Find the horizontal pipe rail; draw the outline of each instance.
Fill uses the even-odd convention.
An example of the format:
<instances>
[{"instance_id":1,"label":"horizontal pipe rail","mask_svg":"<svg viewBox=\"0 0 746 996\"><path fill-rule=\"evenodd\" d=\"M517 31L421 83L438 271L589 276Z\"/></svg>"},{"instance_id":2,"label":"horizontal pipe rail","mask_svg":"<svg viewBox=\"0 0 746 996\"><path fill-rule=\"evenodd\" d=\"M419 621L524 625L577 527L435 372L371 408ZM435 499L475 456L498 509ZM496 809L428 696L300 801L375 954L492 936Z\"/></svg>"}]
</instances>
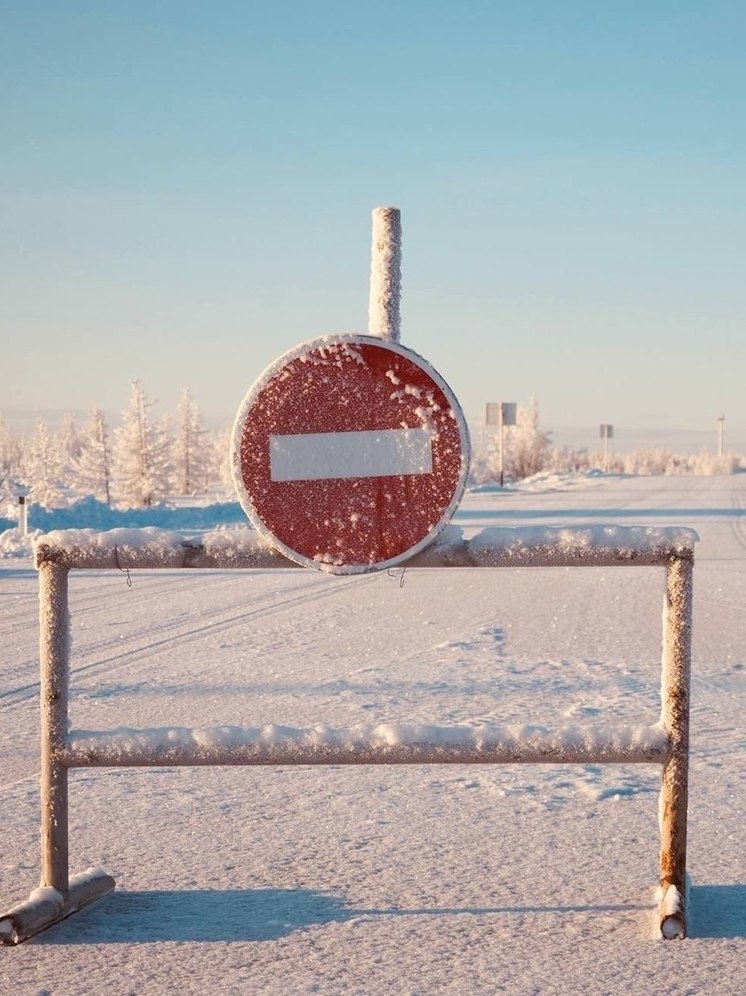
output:
<instances>
[{"instance_id":1,"label":"horizontal pipe rail","mask_svg":"<svg viewBox=\"0 0 746 996\"><path fill-rule=\"evenodd\" d=\"M486 567L664 566L674 559L692 559L697 535L692 529L673 527L658 528L622 526L500 528L491 526L466 539L459 527L449 526L431 546L400 564L401 567ZM136 530L117 529L102 533L94 530L64 530L45 534L36 544L36 564L50 563L73 569L262 569L295 568L300 566L275 550L253 529L244 527L233 530L221 530L196 539L154 528Z\"/></svg>"},{"instance_id":2,"label":"horizontal pipe rail","mask_svg":"<svg viewBox=\"0 0 746 996\"><path fill-rule=\"evenodd\" d=\"M375 730L358 733L354 730L294 729L268 727L265 735L255 729L235 727L195 730L184 728L151 730L72 731L64 748L56 754L60 764L69 767L244 765L466 764L541 763L666 763L670 754L669 739L659 725L634 729L626 727L593 731L559 730L553 734L542 729L511 735L510 731L448 727L438 728L436 740L416 740L416 734L394 742L384 733L377 736Z\"/></svg>"}]
</instances>

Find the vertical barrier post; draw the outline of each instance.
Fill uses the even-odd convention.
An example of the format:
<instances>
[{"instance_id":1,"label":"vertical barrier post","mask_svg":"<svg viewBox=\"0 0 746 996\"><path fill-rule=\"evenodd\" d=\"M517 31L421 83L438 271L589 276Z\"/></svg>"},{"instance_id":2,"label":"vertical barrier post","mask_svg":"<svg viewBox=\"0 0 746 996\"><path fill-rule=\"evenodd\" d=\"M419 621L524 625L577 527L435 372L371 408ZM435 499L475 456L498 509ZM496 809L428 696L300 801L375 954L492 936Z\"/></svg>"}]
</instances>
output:
<instances>
[{"instance_id":1,"label":"vertical barrier post","mask_svg":"<svg viewBox=\"0 0 746 996\"><path fill-rule=\"evenodd\" d=\"M41 885L54 888L67 900L69 891L68 838L68 770L57 758L67 738L69 646L68 568L51 563L40 563L39 568L40 592L40 688L41 723L41 854L42 875Z\"/></svg>"},{"instance_id":2,"label":"vertical barrier post","mask_svg":"<svg viewBox=\"0 0 746 996\"><path fill-rule=\"evenodd\" d=\"M661 840L659 906L659 924L663 937L685 937L687 932L687 893L686 870L689 740L692 604L693 557L674 557L667 564L662 671L662 723L669 739L670 752L663 769L659 811Z\"/></svg>"},{"instance_id":3,"label":"vertical barrier post","mask_svg":"<svg viewBox=\"0 0 746 996\"><path fill-rule=\"evenodd\" d=\"M369 310L369 334L389 341L398 342L401 334L400 307L401 283L401 214L397 207L378 207L372 213L373 222Z\"/></svg>"}]
</instances>

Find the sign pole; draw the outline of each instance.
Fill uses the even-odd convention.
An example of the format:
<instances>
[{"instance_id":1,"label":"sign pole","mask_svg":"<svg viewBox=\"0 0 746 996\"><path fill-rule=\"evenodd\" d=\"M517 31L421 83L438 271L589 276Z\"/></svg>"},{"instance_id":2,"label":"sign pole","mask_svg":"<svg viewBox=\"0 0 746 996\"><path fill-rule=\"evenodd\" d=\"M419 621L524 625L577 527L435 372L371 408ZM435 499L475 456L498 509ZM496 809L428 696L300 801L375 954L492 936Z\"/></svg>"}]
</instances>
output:
<instances>
[{"instance_id":1,"label":"sign pole","mask_svg":"<svg viewBox=\"0 0 746 996\"><path fill-rule=\"evenodd\" d=\"M400 308L401 284L401 248L402 234L400 209L391 206L375 208L372 213L372 239L369 314L369 334L393 342L399 342L401 331Z\"/></svg>"},{"instance_id":2,"label":"sign pole","mask_svg":"<svg viewBox=\"0 0 746 996\"><path fill-rule=\"evenodd\" d=\"M609 470L609 440L613 438L614 433L613 424L600 424L600 436L604 441L604 469L607 474Z\"/></svg>"},{"instance_id":3,"label":"sign pole","mask_svg":"<svg viewBox=\"0 0 746 996\"><path fill-rule=\"evenodd\" d=\"M499 481L501 489L504 485L504 429L505 423L502 402L499 407Z\"/></svg>"},{"instance_id":4,"label":"sign pole","mask_svg":"<svg viewBox=\"0 0 746 996\"><path fill-rule=\"evenodd\" d=\"M504 487L504 455L505 443L504 428L517 425L517 404L512 402L487 403L485 417L485 425L497 425L499 432L499 481L500 487Z\"/></svg>"}]
</instances>

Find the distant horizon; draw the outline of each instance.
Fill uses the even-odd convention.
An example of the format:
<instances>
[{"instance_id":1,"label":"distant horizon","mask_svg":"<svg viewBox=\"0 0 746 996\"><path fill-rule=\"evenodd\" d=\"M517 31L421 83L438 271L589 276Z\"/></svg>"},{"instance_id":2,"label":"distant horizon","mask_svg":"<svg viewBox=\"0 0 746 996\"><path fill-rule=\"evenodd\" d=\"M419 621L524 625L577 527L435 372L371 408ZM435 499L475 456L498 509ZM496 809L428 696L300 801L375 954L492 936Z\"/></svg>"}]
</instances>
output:
<instances>
[{"instance_id":1,"label":"distant horizon","mask_svg":"<svg viewBox=\"0 0 746 996\"><path fill-rule=\"evenodd\" d=\"M693 453L704 451L716 452L718 441L717 418L713 419L710 427L696 426L673 428L655 426L614 424L614 436L610 443L610 451L626 452L639 448L662 448L672 452ZM82 428L89 416L89 410L70 408L35 409L11 406L4 408L0 407L0 413L12 431L24 435L33 431L36 420L41 418L51 430L57 429L67 415L72 415L78 427ZM550 434L552 446L594 451L603 449L603 441L600 437L600 423L572 424L548 424L541 418L540 427ZM739 426L730 426L726 415L724 426L725 452L746 454L746 429ZM473 448L478 449L486 435L496 430L484 427L484 411L478 415L466 411L465 415L471 432ZM212 431L230 428L237 413L204 411L200 409L206 429ZM118 426L122 412L101 408L111 428ZM156 402L154 413L156 420L167 412L174 415L177 411L163 408Z\"/></svg>"}]
</instances>

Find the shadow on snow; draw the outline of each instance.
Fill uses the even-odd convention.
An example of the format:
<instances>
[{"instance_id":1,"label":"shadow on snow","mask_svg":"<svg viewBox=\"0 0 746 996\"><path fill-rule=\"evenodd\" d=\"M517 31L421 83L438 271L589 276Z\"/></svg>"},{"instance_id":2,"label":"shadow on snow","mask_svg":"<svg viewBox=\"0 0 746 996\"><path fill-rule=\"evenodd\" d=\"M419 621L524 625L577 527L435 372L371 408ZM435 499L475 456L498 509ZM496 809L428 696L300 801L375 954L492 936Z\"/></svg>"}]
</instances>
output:
<instances>
[{"instance_id":1,"label":"shadow on snow","mask_svg":"<svg viewBox=\"0 0 746 996\"><path fill-rule=\"evenodd\" d=\"M313 926L364 918L396 916L515 915L619 913L652 910L652 906L631 904L597 905L473 907L355 909L338 897L313 890L264 888L251 890L118 891L38 936L32 943L49 945L175 942L230 942L271 941ZM746 884L692 886L691 892L690 935L692 939L746 937Z\"/></svg>"},{"instance_id":2,"label":"shadow on snow","mask_svg":"<svg viewBox=\"0 0 746 996\"><path fill-rule=\"evenodd\" d=\"M692 885L690 896L690 937L695 938L746 938L746 883L725 885Z\"/></svg>"},{"instance_id":3,"label":"shadow on snow","mask_svg":"<svg viewBox=\"0 0 746 996\"><path fill-rule=\"evenodd\" d=\"M49 945L179 942L234 942L271 941L313 926L354 920L395 916L464 916L600 913L647 911L649 906L632 904L547 906L382 908L360 909L351 907L338 897L312 890L267 888L254 890L208 890L115 892L37 937L33 943Z\"/></svg>"}]
</instances>

